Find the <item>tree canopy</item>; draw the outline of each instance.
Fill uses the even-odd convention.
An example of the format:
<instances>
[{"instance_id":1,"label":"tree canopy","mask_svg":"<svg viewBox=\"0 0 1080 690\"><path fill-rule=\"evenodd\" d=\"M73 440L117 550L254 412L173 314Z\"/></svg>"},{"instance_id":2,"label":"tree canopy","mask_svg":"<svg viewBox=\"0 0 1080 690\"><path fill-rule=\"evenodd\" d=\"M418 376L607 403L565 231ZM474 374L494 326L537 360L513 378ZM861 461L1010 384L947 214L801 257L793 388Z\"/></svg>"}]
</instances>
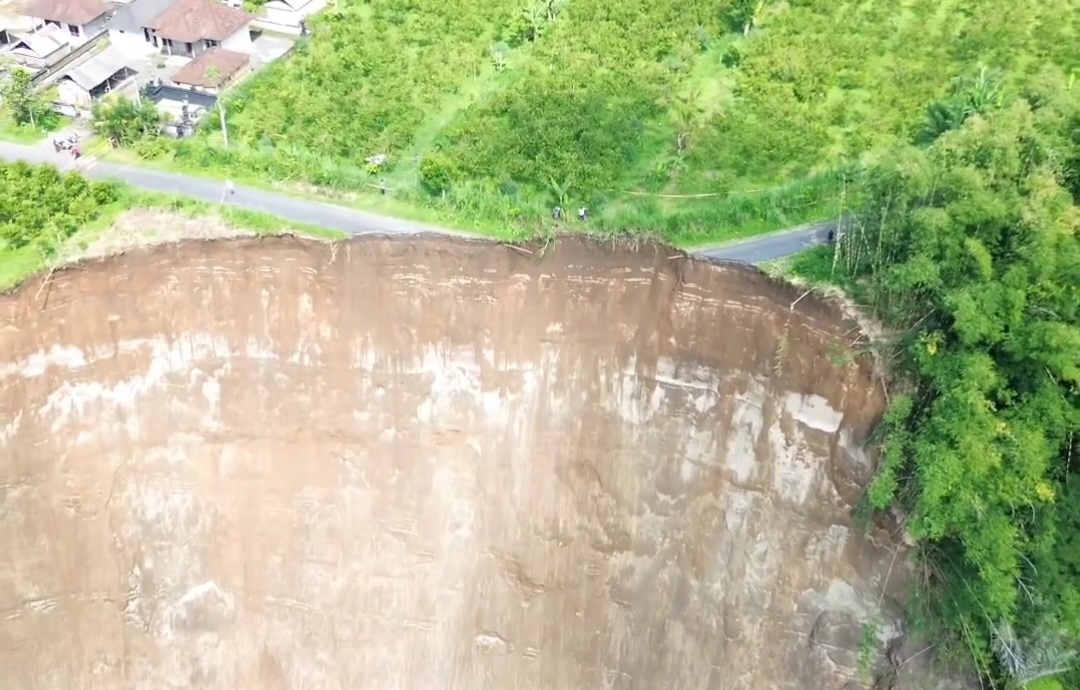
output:
<instances>
[{"instance_id":1,"label":"tree canopy","mask_svg":"<svg viewBox=\"0 0 1080 690\"><path fill-rule=\"evenodd\" d=\"M100 216L103 207L118 200L122 194L116 183L88 181L78 173L62 173L52 166L0 162L0 199L5 200L0 206L0 249L5 247L17 249L37 242L46 253L54 250L60 242L73 234L88 222Z\"/></svg>"},{"instance_id":2,"label":"tree canopy","mask_svg":"<svg viewBox=\"0 0 1080 690\"><path fill-rule=\"evenodd\" d=\"M34 87L32 73L25 69L18 67L10 71L8 80L0 90L0 99L15 125L27 125L44 129L51 129L58 117L52 110L45 96Z\"/></svg>"},{"instance_id":3,"label":"tree canopy","mask_svg":"<svg viewBox=\"0 0 1080 690\"><path fill-rule=\"evenodd\" d=\"M160 135L164 117L156 108L148 97L134 101L122 95L116 98L95 103L93 107L93 125L96 133L122 147L130 146L146 138L150 138Z\"/></svg>"},{"instance_id":4,"label":"tree canopy","mask_svg":"<svg viewBox=\"0 0 1080 690\"><path fill-rule=\"evenodd\" d=\"M1074 0L1001 3L994 0L913 0L901 3L869 3L856 0L657 0L646 5L629 0L494 0L484 3L448 3L431 0L341 0L311 22L311 36L300 40L295 55L268 68L228 97L229 147L219 140L217 121L206 122L207 137L178 144L177 161L196 168L215 167L353 191L389 187L406 202L433 205L466 221L532 228L563 197L594 209L593 223L611 229L659 233L672 242L690 244L834 217L846 201L842 172L865 155L908 140L922 128L925 103L941 99L940 129L985 103L947 102L952 80L987 64L987 81L1004 74L1000 87L1025 83L1046 63L1070 69L1080 66L1073 40L1080 28ZM385 163L369 167L367 158L384 155Z\"/></svg>"},{"instance_id":5,"label":"tree canopy","mask_svg":"<svg viewBox=\"0 0 1080 690\"><path fill-rule=\"evenodd\" d=\"M840 268L861 287L877 314L896 329L900 379L909 383L893 401L882 433L883 465L867 496L876 510L899 504L911 535L920 543L926 575L928 611L973 654L982 671L993 670L1024 682L1063 669L1080 639L1080 208L1077 165L1080 140L1080 91L1052 73L1026 87L1023 99L973 101L954 92L947 103L932 106L927 116L928 146L905 145L883 155L863 173L859 213L837 249ZM1034 646L1042 652L1041 666L1017 650Z\"/></svg>"}]
</instances>

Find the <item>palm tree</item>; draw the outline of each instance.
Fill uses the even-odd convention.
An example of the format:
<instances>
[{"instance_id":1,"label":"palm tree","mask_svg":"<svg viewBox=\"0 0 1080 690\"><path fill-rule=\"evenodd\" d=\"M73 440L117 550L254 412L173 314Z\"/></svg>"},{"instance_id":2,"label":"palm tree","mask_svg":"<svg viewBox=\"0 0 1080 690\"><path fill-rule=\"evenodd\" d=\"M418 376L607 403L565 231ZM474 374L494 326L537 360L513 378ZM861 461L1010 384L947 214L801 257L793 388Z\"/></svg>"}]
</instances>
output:
<instances>
[{"instance_id":1,"label":"palm tree","mask_svg":"<svg viewBox=\"0 0 1080 690\"><path fill-rule=\"evenodd\" d=\"M1027 639L1020 639L1009 623L1005 622L994 628L993 648L998 661L1010 679L1011 685L1015 688L1026 688L1035 681L1064 673L1069 670L1071 662L1077 655L1077 651L1066 649L1061 640L1052 634L1042 631Z\"/></svg>"}]
</instances>

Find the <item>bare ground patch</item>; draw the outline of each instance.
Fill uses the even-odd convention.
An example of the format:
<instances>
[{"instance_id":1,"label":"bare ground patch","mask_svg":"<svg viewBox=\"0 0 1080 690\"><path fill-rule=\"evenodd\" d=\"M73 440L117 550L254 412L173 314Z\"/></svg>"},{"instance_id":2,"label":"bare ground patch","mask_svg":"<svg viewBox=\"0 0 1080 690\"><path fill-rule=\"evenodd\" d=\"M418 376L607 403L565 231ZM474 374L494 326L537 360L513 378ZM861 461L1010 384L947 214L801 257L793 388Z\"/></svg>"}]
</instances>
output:
<instances>
[{"instance_id":1,"label":"bare ground patch","mask_svg":"<svg viewBox=\"0 0 1080 690\"><path fill-rule=\"evenodd\" d=\"M136 248L194 239L204 240L251 236L258 233L231 225L222 217L209 214L194 216L166 209L141 208L123 211L104 229L79 232L67 241L60 253L59 263L63 264L91 258L98 258L121 253Z\"/></svg>"}]
</instances>

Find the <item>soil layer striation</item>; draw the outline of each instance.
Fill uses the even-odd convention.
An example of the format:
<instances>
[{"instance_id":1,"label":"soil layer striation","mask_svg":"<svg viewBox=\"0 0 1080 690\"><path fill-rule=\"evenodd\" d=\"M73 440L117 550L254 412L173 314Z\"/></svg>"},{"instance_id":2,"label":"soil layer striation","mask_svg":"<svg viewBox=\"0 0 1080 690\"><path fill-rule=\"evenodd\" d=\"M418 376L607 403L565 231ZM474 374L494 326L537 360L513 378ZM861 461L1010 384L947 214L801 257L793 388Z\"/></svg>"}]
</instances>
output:
<instances>
[{"instance_id":1,"label":"soil layer striation","mask_svg":"<svg viewBox=\"0 0 1080 690\"><path fill-rule=\"evenodd\" d=\"M899 637L904 555L889 539L864 535L850 515L874 469L862 448L885 403L868 361L848 352L857 329L834 307L782 285L749 268L711 265L659 246L615 247L572 238L527 250L445 237L367 237L333 245L290 238L180 243L85 263L36 278L0 300L0 681L3 688L425 690L435 688L800 690L844 687L864 676L867 635L876 659Z\"/></svg>"}]
</instances>

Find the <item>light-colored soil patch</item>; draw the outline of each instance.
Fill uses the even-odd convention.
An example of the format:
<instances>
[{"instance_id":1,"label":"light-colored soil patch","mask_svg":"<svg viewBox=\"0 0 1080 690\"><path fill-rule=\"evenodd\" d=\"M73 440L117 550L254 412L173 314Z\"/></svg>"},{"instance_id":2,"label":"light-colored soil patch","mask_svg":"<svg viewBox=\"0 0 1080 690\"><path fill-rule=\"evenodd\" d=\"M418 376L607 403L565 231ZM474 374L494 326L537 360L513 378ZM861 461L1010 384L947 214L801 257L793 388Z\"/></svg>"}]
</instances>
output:
<instances>
[{"instance_id":1,"label":"light-colored soil patch","mask_svg":"<svg viewBox=\"0 0 1080 690\"><path fill-rule=\"evenodd\" d=\"M60 263L68 263L90 258L98 258L122 253L135 248L195 239L205 240L252 236L258 233L233 226L219 216L209 215L192 216L179 212L162 209L143 209L126 210L104 229L77 233L65 245L60 257Z\"/></svg>"}]
</instances>

